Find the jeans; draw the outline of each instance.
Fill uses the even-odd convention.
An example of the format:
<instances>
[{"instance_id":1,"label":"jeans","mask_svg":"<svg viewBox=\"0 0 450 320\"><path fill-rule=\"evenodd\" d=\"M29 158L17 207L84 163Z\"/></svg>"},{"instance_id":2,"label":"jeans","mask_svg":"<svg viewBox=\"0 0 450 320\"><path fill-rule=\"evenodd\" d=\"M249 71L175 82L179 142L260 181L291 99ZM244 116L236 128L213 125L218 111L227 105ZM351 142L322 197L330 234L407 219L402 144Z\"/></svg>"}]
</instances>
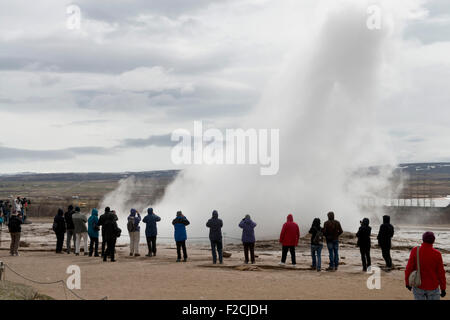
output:
<instances>
[{"instance_id":1,"label":"jeans","mask_svg":"<svg viewBox=\"0 0 450 320\"><path fill-rule=\"evenodd\" d=\"M311 244L311 249L312 263L312 267L318 269L316 270L320 270L321 268L321 252L323 248L323 245L317 245Z\"/></svg>"},{"instance_id":2,"label":"jeans","mask_svg":"<svg viewBox=\"0 0 450 320\"><path fill-rule=\"evenodd\" d=\"M363 268L363 270L366 271L368 267L372 266L371 265L370 249L370 245L369 247L363 247L365 246L361 247L360 248L361 257Z\"/></svg>"},{"instance_id":3,"label":"jeans","mask_svg":"<svg viewBox=\"0 0 450 320\"><path fill-rule=\"evenodd\" d=\"M433 290L424 290L419 288L413 287L412 290L414 295L414 299L417 300L440 300L440 292L439 287Z\"/></svg>"},{"instance_id":4,"label":"jeans","mask_svg":"<svg viewBox=\"0 0 450 320\"><path fill-rule=\"evenodd\" d=\"M249 261L249 250L250 252L251 262L252 264L255 263L255 259L254 248L255 243L253 242L245 242L243 243L244 247L244 251L245 263L248 263Z\"/></svg>"},{"instance_id":5,"label":"jeans","mask_svg":"<svg viewBox=\"0 0 450 320\"><path fill-rule=\"evenodd\" d=\"M177 251L177 259L180 260L181 260L181 248L183 251L183 257L186 261L187 257L187 252L185 242L187 241L176 241Z\"/></svg>"},{"instance_id":6,"label":"jeans","mask_svg":"<svg viewBox=\"0 0 450 320\"><path fill-rule=\"evenodd\" d=\"M386 267L391 268L392 266L392 260L390 254L390 246L381 246L382 253L383 259L384 259L386 263Z\"/></svg>"},{"instance_id":7,"label":"jeans","mask_svg":"<svg viewBox=\"0 0 450 320\"><path fill-rule=\"evenodd\" d=\"M327 241L327 247L329 252L330 268L334 268L337 269L339 264L339 257L338 253L339 245L339 241L337 240L330 240L332 241Z\"/></svg>"},{"instance_id":8,"label":"jeans","mask_svg":"<svg viewBox=\"0 0 450 320\"><path fill-rule=\"evenodd\" d=\"M223 261L223 253L222 251L223 245L221 240L214 240L216 241L211 240L211 246L213 261L214 265L217 261L216 249L217 247L217 251L219 258L219 262L222 263Z\"/></svg>"},{"instance_id":9,"label":"jeans","mask_svg":"<svg viewBox=\"0 0 450 320\"><path fill-rule=\"evenodd\" d=\"M56 245L56 251L57 253L62 252L63 248L64 239L65 237L65 233L56 233L57 242Z\"/></svg>"},{"instance_id":10,"label":"jeans","mask_svg":"<svg viewBox=\"0 0 450 320\"><path fill-rule=\"evenodd\" d=\"M20 238L21 234L20 232L12 232L11 234L10 232L11 240L10 249L10 253L11 255L16 254L18 254L18 250L20 242Z\"/></svg>"},{"instance_id":11,"label":"jeans","mask_svg":"<svg viewBox=\"0 0 450 320\"><path fill-rule=\"evenodd\" d=\"M94 256L98 256L99 255L98 252L99 241L98 237L93 237L89 236L90 240L89 249L89 256L92 256L93 252L94 252ZM95 246L95 250L94 251L94 246Z\"/></svg>"},{"instance_id":12,"label":"jeans","mask_svg":"<svg viewBox=\"0 0 450 320\"><path fill-rule=\"evenodd\" d=\"M282 255L281 262L284 263L286 262L287 254L288 251L290 251L292 264L295 265L296 263L295 246L282 246Z\"/></svg>"},{"instance_id":13,"label":"jeans","mask_svg":"<svg viewBox=\"0 0 450 320\"><path fill-rule=\"evenodd\" d=\"M86 232L82 232L84 233L77 233L76 236L76 242L75 253L78 253L79 255L80 251L81 239L83 239L84 249L84 253L87 254L88 250L88 243L87 239L88 237L88 233Z\"/></svg>"},{"instance_id":14,"label":"jeans","mask_svg":"<svg viewBox=\"0 0 450 320\"><path fill-rule=\"evenodd\" d=\"M117 238L110 238L112 239L107 239L105 242L106 249L105 250L103 258L103 261L107 261L107 259L108 255L111 259L111 261L115 261L115 247Z\"/></svg>"},{"instance_id":15,"label":"jeans","mask_svg":"<svg viewBox=\"0 0 450 320\"><path fill-rule=\"evenodd\" d=\"M76 234L75 234L73 229L67 229L67 239L66 243L67 251L69 254L71 251L71 242L73 236L74 249L76 246Z\"/></svg>"},{"instance_id":16,"label":"jeans","mask_svg":"<svg viewBox=\"0 0 450 320\"><path fill-rule=\"evenodd\" d=\"M140 235L140 231L136 231L132 232L129 232L130 242L130 254L139 254L139 247Z\"/></svg>"},{"instance_id":17,"label":"jeans","mask_svg":"<svg viewBox=\"0 0 450 320\"><path fill-rule=\"evenodd\" d=\"M157 252L156 245L156 236L152 236L150 237L146 237L147 241L148 251L148 255L152 255L150 254L156 255L156 250Z\"/></svg>"},{"instance_id":18,"label":"jeans","mask_svg":"<svg viewBox=\"0 0 450 320\"><path fill-rule=\"evenodd\" d=\"M105 236L102 234L101 252L101 256L104 257L105 255L105 251L106 243Z\"/></svg>"}]
</instances>

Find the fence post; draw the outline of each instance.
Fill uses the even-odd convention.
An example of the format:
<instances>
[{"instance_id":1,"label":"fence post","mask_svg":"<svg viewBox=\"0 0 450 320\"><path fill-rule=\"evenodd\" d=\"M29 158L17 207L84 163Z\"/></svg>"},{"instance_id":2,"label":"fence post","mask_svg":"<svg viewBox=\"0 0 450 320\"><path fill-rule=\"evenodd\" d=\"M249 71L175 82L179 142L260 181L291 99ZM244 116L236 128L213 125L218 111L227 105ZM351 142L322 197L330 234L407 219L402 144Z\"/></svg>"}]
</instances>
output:
<instances>
[{"instance_id":1,"label":"fence post","mask_svg":"<svg viewBox=\"0 0 450 320\"><path fill-rule=\"evenodd\" d=\"M4 280L3 279L4 265L2 261L0 261L0 280Z\"/></svg>"},{"instance_id":2,"label":"fence post","mask_svg":"<svg viewBox=\"0 0 450 320\"><path fill-rule=\"evenodd\" d=\"M222 252L225 251L226 244L226 240L227 236L226 237L226 232L223 232L223 245Z\"/></svg>"}]
</instances>

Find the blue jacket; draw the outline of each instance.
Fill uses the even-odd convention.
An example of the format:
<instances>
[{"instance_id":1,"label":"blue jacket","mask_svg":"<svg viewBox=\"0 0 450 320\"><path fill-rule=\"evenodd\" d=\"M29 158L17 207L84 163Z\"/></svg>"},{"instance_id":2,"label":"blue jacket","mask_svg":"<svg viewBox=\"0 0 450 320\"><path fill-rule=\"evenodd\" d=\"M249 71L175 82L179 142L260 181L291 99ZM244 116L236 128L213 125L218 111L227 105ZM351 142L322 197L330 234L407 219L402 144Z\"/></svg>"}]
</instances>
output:
<instances>
[{"instance_id":1,"label":"blue jacket","mask_svg":"<svg viewBox=\"0 0 450 320\"><path fill-rule=\"evenodd\" d=\"M174 226L174 235L175 241L184 241L187 239L186 226L190 224L186 217L182 216L178 216L171 222Z\"/></svg>"},{"instance_id":2,"label":"blue jacket","mask_svg":"<svg viewBox=\"0 0 450 320\"><path fill-rule=\"evenodd\" d=\"M131 220L129 219L134 218L135 228L135 232L140 231L140 227L139 224L141 220L141 215L140 217L139 213L134 212L133 214L133 212L128 216L128 220Z\"/></svg>"},{"instance_id":3,"label":"blue jacket","mask_svg":"<svg viewBox=\"0 0 450 320\"><path fill-rule=\"evenodd\" d=\"M148 215L144 217L143 222L144 223L146 223L146 227L145 232L146 237L153 237L157 236L157 226L156 222L160 221L161 219L160 217L153 213L153 209L149 207L148 211Z\"/></svg>"},{"instance_id":4,"label":"blue jacket","mask_svg":"<svg viewBox=\"0 0 450 320\"><path fill-rule=\"evenodd\" d=\"M255 242L255 238L254 229L255 228L257 224L250 219L245 218L240 222L239 227L243 229L242 236L242 242L245 243L253 243Z\"/></svg>"},{"instance_id":5,"label":"blue jacket","mask_svg":"<svg viewBox=\"0 0 450 320\"><path fill-rule=\"evenodd\" d=\"M88 220L88 234L90 237L97 238L99 237L99 233L98 230L94 230L94 225L97 225L98 227L98 213L97 209L93 209L91 215Z\"/></svg>"}]
</instances>

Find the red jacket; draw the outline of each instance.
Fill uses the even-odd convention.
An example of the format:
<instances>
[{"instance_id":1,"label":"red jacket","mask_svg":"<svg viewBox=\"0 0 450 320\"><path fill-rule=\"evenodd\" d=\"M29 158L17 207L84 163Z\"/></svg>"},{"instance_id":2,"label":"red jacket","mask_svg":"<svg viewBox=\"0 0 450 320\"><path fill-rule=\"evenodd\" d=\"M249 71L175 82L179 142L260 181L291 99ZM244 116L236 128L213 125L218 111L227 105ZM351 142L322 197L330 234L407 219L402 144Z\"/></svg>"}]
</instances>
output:
<instances>
[{"instance_id":1,"label":"red jacket","mask_svg":"<svg viewBox=\"0 0 450 320\"><path fill-rule=\"evenodd\" d=\"M446 280L442 257L441 253L437 250L433 248L432 244L424 243L420 247L419 252L421 283L420 289L427 290L433 290L439 287L442 290L446 290ZM408 287L409 285L409 277L412 271L417 270L417 246L411 250L410 256L405 271L405 282Z\"/></svg>"},{"instance_id":2,"label":"red jacket","mask_svg":"<svg viewBox=\"0 0 450 320\"><path fill-rule=\"evenodd\" d=\"M281 231L280 238L279 242L284 246L297 246L300 235L300 233L298 225L294 222L293 221L293 217L290 213L287 217L287 221L283 226Z\"/></svg>"}]
</instances>

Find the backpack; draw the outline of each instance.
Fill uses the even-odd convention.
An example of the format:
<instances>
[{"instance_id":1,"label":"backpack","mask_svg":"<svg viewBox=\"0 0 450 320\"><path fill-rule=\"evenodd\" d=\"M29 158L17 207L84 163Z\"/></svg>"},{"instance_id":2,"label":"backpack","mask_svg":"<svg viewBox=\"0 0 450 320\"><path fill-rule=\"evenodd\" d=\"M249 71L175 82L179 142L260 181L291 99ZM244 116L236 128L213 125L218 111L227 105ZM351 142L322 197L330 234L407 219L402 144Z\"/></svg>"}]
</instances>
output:
<instances>
[{"instance_id":1,"label":"backpack","mask_svg":"<svg viewBox=\"0 0 450 320\"><path fill-rule=\"evenodd\" d=\"M312 241L314 245L319 245L323 243L323 237L324 237L323 233L321 229L318 229Z\"/></svg>"},{"instance_id":2,"label":"backpack","mask_svg":"<svg viewBox=\"0 0 450 320\"><path fill-rule=\"evenodd\" d=\"M135 218L133 217L129 217L131 218L128 218L127 228L129 232L134 232L136 229L135 222Z\"/></svg>"},{"instance_id":3,"label":"backpack","mask_svg":"<svg viewBox=\"0 0 450 320\"><path fill-rule=\"evenodd\" d=\"M118 227L116 229L116 236L118 239L121 235L122 230Z\"/></svg>"}]
</instances>

